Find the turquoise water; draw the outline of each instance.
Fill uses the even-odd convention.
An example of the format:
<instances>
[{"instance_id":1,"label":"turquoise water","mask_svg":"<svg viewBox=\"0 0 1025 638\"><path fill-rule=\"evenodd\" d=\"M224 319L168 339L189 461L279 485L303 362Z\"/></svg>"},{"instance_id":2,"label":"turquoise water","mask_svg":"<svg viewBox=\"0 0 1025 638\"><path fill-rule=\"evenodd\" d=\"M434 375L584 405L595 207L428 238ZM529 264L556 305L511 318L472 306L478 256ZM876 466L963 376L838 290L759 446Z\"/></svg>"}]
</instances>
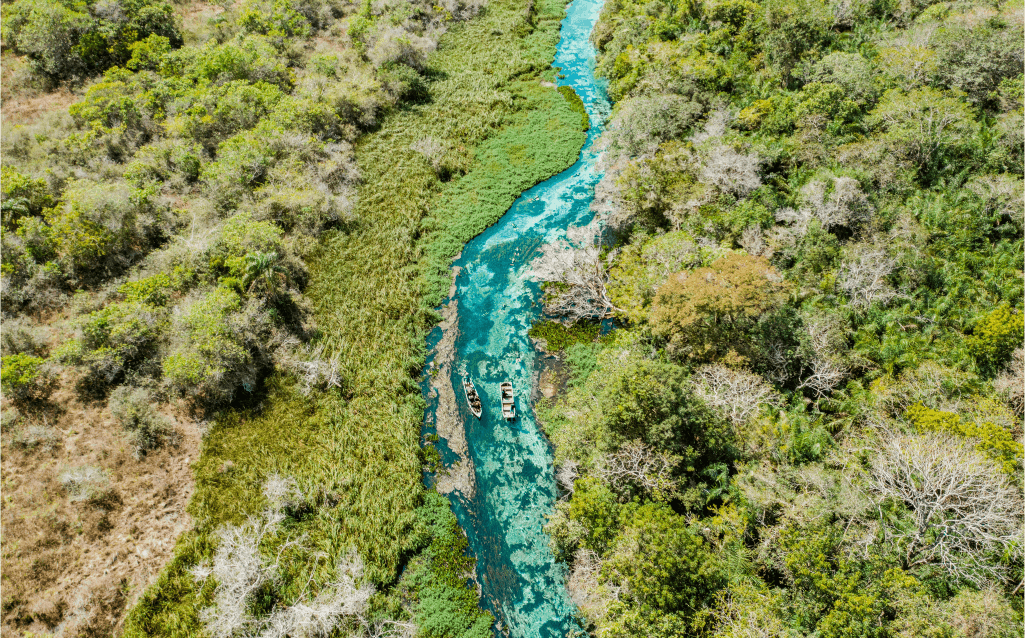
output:
<instances>
[{"instance_id":1,"label":"turquoise water","mask_svg":"<svg viewBox=\"0 0 1025 638\"><path fill-rule=\"evenodd\" d=\"M526 333L539 314L539 287L529 278L530 262L540 245L563 237L568 227L589 223L592 215L589 209L600 175L593 143L602 131L609 109L604 86L594 78L595 51L588 40L604 0L574 0L567 8L554 66L562 68L559 83L572 86L586 105L592 124L579 160L573 167L525 192L498 222L468 244L453 265L458 268L453 299L458 308L457 323L448 330L456 331L454 359L446 368L455 389L456 404L464 426L471 485L448 492L475 555L483 605L497 616L501 632L514 637L564 636L574 628L573 607L564 586L563 567L554 561L543 527L557 497L550 445L538 428L529 401L539 362ZM479 422L469 414L460 383L460 372L466 370L474 380L485 407ZM518 419L510 424L501 419L498 384L507 378L514 384ZM446 463L457 462L460 456L445 447L445 439L439 445ZM433 423L438 398L429 392L428 424ZM433 332L428 343L432 348L443 339L441 327Z\"/></svg>"}]
</instances>

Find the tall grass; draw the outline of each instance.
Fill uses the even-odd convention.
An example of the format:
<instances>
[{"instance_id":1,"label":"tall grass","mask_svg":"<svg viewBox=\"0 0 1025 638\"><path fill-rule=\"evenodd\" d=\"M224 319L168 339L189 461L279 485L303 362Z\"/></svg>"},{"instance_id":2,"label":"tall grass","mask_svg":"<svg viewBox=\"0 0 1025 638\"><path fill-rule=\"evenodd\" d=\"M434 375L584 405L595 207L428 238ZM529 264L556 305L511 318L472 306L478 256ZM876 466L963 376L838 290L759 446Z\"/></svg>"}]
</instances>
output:
<instances>
[{"instance_id":1,"label":"tall grass","mask_svg":"<svg viewBox=\"0 0 1025 638\"><path fill-rule=\"evenodd\" d=\"M419 435L424 405L416 380L425 359L424 337L435 316L431 309L447 285L447 263L463 244L501 216L521 191L571 165L584 141L580 116L560 93L540 83L548 78L564 7L559 0L546 0L527 10L515 0L493 0L481 16L448 32L430 61L430 100L390 114L379 130L365 137L355 150L363 176L353 229L326 235L310 266L309 294L324 343L340 359L345 386L340 393L302 397L285 376L273 376L258 399L220 415L207 437L196 468L197 486L190 507L196 529L180 539L174 559L127 617L126 636L199 634L198 610L210 602L212 586L199 590L186 570L213 553L213 532L223 523L236 523L266 506L259 485L272 472L294 477L315 505L311 513L290 522L290 534L306 533L308 552L294 556L284 571L291 576L281 589L282 601L297 595L312 574L315 584L329 577L332 561L315 558L316 551L335 557L354 545L367 562L367 575L382 588L378 608L385 617L397 615L399 592L414 591L414 621L437 635L487 634L486 616L470 605L446 610L444 624L426 618L438 605L415 602L439 599L436 582L455 589L463 587L451 559L436 560L439 529L449 530L452 523L438 524L436 498L425 503ZM468 156L465 175L443 183L427 158L411 148L427 136L439 141L452 152ZM424 583L436 588L425 599L416 594ZM399 584L400 570L411 561L418 567L408 571Z\"/></svg>"}]
</instances>

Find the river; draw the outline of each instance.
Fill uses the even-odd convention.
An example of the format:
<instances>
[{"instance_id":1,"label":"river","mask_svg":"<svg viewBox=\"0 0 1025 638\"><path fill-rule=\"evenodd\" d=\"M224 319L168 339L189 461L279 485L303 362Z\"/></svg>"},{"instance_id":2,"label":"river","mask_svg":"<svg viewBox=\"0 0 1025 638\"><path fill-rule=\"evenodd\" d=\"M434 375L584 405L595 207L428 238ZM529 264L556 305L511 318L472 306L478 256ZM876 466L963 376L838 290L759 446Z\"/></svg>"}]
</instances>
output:
<instances>
[{"instance_id":1,"label":"river","mask_svg":"<svg viewBox=\"0 0 1025 638\"><path fill-rule=\"evenodd\" d=\"M450 296L442 309L443 321L427 340L434 353L430 363L433 377L424 384L429 406L424 423L436 427L443 459L452 469L438 478L439 491L448 495L476 559L483 606L495 614L500 632L518 638L564 636L577 627L573 620L573 605L564 586L564 566L555 562L543 527L556 499L552 449L537 425L529 402L540 364L526 332L539 317L539 287L529 276L531 260L540 245L563 237L568 227L589 223L595 184L600 180L594 143L602 131L610 109L603 83L594 77L595 50L588 40L604 0L573 0L563 21L554 65L562 69L557 83L572 86L584 103L592 123L579 160L570 168L523 193L498 222L467 244L453 265L454 281ZM482 398L484 412L479 422L468 411L460 380L463 372L469 372ZM518 419L507 423L501 416L498 384L509 379L515 388Z\"/></svg>"}]
</instances>

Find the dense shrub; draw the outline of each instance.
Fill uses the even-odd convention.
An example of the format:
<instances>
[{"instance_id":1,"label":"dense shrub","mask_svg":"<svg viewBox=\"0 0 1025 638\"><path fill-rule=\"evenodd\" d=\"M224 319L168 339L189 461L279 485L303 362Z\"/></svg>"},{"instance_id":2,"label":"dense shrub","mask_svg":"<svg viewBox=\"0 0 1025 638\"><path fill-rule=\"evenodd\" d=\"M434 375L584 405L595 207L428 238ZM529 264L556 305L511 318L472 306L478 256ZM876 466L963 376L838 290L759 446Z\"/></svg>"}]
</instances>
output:
<instances>
[{"instance_id":1,"label":"dense shrub","mask_svg":"<svg viewBox=\"0 0 1025 638\"><path fill-rule=\"evenodd\" d=\"M130 189L125 183L105 184L81 179L70 184L64 193L61 204L44 212L44 217L48 225L44 232L52 244L57 259L70 277L85 280L122 271L142 256L146 250L168 235L172 222L169 212L151 191Z\"/></svg>"},{"instance_id":2,"label":"dense shrub","mask_svg":"<svg viewBox=\"0 0 1025 638\"><path fill-rule=\"evenodd\" d=\"M4 394L9 397L17 404L24 406L28 406L38 402L47 400L56 386L56 380L53 372L42 358L26 354L13 354L3 356L0 360L0 382L3 386Z\"/></svg>"},{"instance_id":3,"label":"dense shrub","mask_svg":"<svg viewBox=\"0 0 1025 638\"><path fill-rule=\"evenodd\" d=\"M557 477L568 501L557 505L548 527L554 552L568 563L568 588L590 634L608 636L862 636L961 635L983 625L997 636L1006 632L1020 589L1022 350L1021 21L1012 5L792 1L691 3L683 6L622 0L606 5L592 37L616 107L606 134L606 173L596 189L594 210L616 239L603 265L618 327L603 348L574 347L583 380L537 406L538 419L555 446ZM651 508L655 543L631 527L633 508ZM693 427L709 439L702 455L680 449L681 442L695 439ZM678 559L687 565L680 573L708 575L703 584L673 576ZM657 542L678 542L667 556ZM668 474L673 490L657 489Z\"/></svg>"},{"instance_id":4,"label":"dense shrub","mask_svg":"<svg viewBox=\"0 0 1025 638\"><path fill-rule=\"evenodd\" d=\"M268 320L265 312L257 303L244 304L240 296L231 289L222 286L194 296L185 303L172 322L172 344L169 352L162 362L164 381L173 392L193 399L203 405L215 405L230 400L240 388L251 392L260 376L259 347L264 338Z\"/></svg>"},{"instance_id":5,"label":"dense shrub","mask_svg":"<svg viewBox=\"0 0 1025 638\"><path fill-rule=\"evenodd\" d=\"M54 81L79 78L128 61L132 56L132 45L153 35L165 37L172 46L181 46L183 41L171 4L143 0L120 0L115 3L88 2L84 3L56 2L40 2L36 0L19 0L6 7L3 22L5 43L16 51L29 57L39 72Z\"/></svg>"}]
</instances>

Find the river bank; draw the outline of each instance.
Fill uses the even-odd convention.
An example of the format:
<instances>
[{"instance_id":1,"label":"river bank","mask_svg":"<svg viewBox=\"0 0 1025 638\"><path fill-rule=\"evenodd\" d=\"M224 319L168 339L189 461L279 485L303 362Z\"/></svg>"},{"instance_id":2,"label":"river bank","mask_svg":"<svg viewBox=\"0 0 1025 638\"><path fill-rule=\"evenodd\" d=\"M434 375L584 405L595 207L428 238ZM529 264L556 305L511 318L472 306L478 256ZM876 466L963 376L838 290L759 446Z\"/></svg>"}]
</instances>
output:
<instances>
[{"instance_id":1,"label":"river bank","mask_svg":"<svg viewBox=\"0 0 1025 638\"><path fill-rule=\"evenodd\" d=\"M536 424L531 406L540 375L539 358L527 333L540 314L537 305L540 291L532 276L530 263L541 245L561 239L570 227L588 223L592 216L590 205L599 176L594 142L602 132L609 108L602 84L594 78L594 51L588 39L603 4L597 1L576 0L566 8L555 66L559 68L558 84L572 88L586 110L590 125L581 157L571 168L523 193L499 221L466 244L454 265L454 289L440 311L444 318L427 341L436 353L423 391L429 403L424 435L439 437L438 449L448 469L439 473L437 484L449 497L475 557L484 608L495 614L502 632L515 637L563 635L576 629L573 606L565 590L563 569L553 559L543 527L556 498L551 448ZM481 420L470 417L462 394L456 390L463 372L472 376L485 405ZM516 394L518 417L514 422L503 421L498 404L498 383L511 380Z\"/></svg>"},{"instance_id":2,"label":"river bank","mask_svg":"<svg viewBox=\"0 0 1025 638\"><path fill-rule=\"evenodd\" d=\"M196 469L197 488L189 508L197 527L180 538L174 558L128 617L126 635L184 635L200 631L199 611L212 603L212 580L197 584L189 570L215 553L218 528L259 513L262 483L272 472L291 477L312 498L313 514L297 520L289 533L302 536L319 553L338 557L354 547L366 563L366 576L379 589L373 608L377 618L410 621L437 635L486 635L491 623L478 609L475 592L466 589L462 539L449 512L441 510L420 481L424 460L418 437L424 403L414 379L424 365L424 333L436 316L431 309L432 264L447 262L463 242L502 214L519 192L572 164L584 139L578 112L550 85L555 78L550 66L564 9L560 2L521 3L496 0L477 18L451 28L427 62L430 98L392 112L354 148L362 178L351 224L325 235L310 267L309 296L325 353L338 362L343 388L304 396L289 378L276 374L247 404L220 415L206 437ZM288 579L296 579L295 596L309 579L316 583L332 576L331 565L311 555L289 555ZM433 162L429 149L441 149Z\"/></svg>"}]
</instances>

